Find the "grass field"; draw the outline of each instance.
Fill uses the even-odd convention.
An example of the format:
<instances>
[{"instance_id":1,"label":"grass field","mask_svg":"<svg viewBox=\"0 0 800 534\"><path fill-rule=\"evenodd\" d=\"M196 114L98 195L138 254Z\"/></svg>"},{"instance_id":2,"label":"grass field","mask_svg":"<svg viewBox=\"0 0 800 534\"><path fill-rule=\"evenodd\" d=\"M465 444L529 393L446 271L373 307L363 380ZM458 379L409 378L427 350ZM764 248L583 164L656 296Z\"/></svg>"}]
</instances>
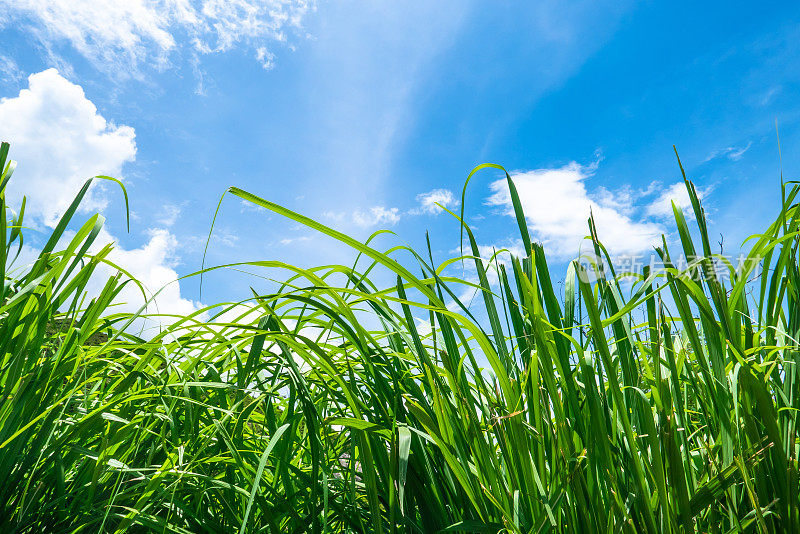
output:
<instances>
[{"instance_id":1,"label":"grass field","mask_svg":"<svg viewBox=\"0 0 800 534\"><path fill-rule=\"evenodd\" d=\"M382 251L235 187L227 192L343 242L360 255L356 264L300 269L271 258L246 265L286 281L274 291L179 318L159 335L144 339L135 335L136 314L117 313L109 306L128 279L123 273L108 280L99 296L84 293L111 249L87 254L104 219L95 214L78 227L74 215L90 182L80 192L34 263L24 270L9 268L22 245L24 210L6 205L4 191L12 172L5 143L1 151L0 231L3 278L0 319L0 532L603 532L800 532L797 425L800 407L800 301L798 185L786 182L772 226L752 229L747 267L718 277L703 211L691 181L686 183L692 202L691 215L674 209L680 245L656 250L665 268L639 273L633 284L620 282L612 271L590 277L576 261L564 273L550 271L542 247L532 244L512 180L508 181L526 256L504 262L478 260L478 243L465 225L465 257L434 266L428 250L412 251L417 263L395 261L396 251ZM449 273L459 260L472 263L478 280L471 308L458 299L471 284ZM596 257L612 262L588 220ZM393 273L394 285L377 287L377 271ZM676 268L678 256L698 259L690 269ZM67 225L78 233L66 240Z\"/></svg>"}]
</instances>

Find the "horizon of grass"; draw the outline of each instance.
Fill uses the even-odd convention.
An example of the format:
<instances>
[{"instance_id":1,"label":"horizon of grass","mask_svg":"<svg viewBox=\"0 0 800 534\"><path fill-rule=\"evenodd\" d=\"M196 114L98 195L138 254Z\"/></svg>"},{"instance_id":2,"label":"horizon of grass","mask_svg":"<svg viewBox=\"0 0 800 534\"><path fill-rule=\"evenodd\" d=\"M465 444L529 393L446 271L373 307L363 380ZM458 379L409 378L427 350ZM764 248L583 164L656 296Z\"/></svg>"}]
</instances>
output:
<instances>
[{"instance_id":1,"label":"horizon of grass","mask_svg":"<svg viewBox=\"0 0 800 534\"><path fill-rule=\"evenodd\" d=\"M355 264L300 269L277 259L201 269L191 277L229 266L261 269L283 283L240 303L219 303L178 318L149 340L128 328L145 312L124 313L108 308L125 285L138 283L123 272L109 278L99 295L86 295L87 284L109 260L110 244L89 255L105 219L93 214L68 241L64 235L93 180L86 181L28 271L8 271L22 246L24 207L13 213L4 192L14 168L5 142L0 148L0 263L4 280L0 299L0 532L512 532L800 532L797 425L800 409L798 273L800 234L799 185L781 180L782 203L772 224L752 237L744 272L729 264L728 282L715 275L720 258L711 251L704 212L693 184L683 174L692 207L693 231L681 209L673 204L681 254L697 260L688 270L677 267L665 238L656 250L665 268L644 268L626 294L590 217L587 227L594 253L608 267L589 276L581 262L570 262L561 292L554 285L542 245L532 242L512 178L505 173L525 254L506 263L482 261L471 229L462 223L469 251L436 266L431 253L398 246L385 252L237 187L226 192L342 242L359 255ZM477 284L450 276L446 268L458 261L473 262ZM466 287L478 291L476 313L456 296ZM393 274L397 283L378 288L372 276L380 268ZM413 256L419 276L392 256L400 250ZM491 285L487 269L496 269L497 284ZM428 317L426 332L414 319Z\"/></svg>"}]
</instances>

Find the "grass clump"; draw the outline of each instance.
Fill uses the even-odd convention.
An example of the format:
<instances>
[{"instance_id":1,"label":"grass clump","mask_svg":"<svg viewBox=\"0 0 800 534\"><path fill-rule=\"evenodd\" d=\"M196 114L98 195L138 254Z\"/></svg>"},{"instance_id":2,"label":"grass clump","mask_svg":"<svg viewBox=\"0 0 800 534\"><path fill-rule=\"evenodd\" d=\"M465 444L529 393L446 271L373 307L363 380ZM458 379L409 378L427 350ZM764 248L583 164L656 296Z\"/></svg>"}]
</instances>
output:
<instances>
[{"instance_id":1,"label":"grass clump","mask_svg":"<svg viewBox=\"0 0 800 534\"><path fill-rule=\"evenodd\" d=\"M6 206L4 190L12 172L6 143L0 151L0 263L4 281L0 303L0 532L35 532L767 532L800 530L797 433L800 387L798 233L800 226L796 183L782 184L782 203L773 224L752 238L745 271L729 266L727 282L716 275L720 260L711 251L703 210L693 185L687 180L695 230L678 207L674 209L681 250L656 249L665 269L643 271L629 288L610 270L590 282L584 265L571 262L561 290L553 281L542 247L531 241L512 179L506 174L526 256L505 263L481 261L472 231L463 225L478 281L474 285L447 274L453 260L434 266L430 250L412 253L419 275L394 258L396 250L382 251L235 187L229 193L335 238L357 251L357 263L301 269L275 261L250 262L248 267L281 272L285 282L242 303L219 304L180 319L151 339L140 338L129 327L141 314L114 313L110 304L131 279L122 273L109 278L100 294L89 298L85 289L111 248L88 254L104 219L94 214L68 242L64 233L90 184L82 189L31 267L11 268L22 245L24 204L16 215ZM590 219L588 231L596 258L612 264ZM389 287L377 287L377 269L391 272L397 281ZM476 292L476 306L469 307L457 297L468 286ZM689 270L676 267L678 254L697 259Z\"/></svg>"}]
</instances>

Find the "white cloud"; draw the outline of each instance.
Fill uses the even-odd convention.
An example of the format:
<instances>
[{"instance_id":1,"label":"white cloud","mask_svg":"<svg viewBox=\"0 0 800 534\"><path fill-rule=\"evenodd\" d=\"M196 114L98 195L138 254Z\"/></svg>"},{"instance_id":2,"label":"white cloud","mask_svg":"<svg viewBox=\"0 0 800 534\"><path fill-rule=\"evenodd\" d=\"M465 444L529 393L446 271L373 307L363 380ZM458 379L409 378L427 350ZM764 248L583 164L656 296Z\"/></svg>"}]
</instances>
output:
<instances>
[{"instance_id":1,"label":"white cloud","mask_svg":"<svg viewBox=\"0 0 800 534\"><path fill-rule=\"evenodd\" d=\"M178 273L174 270L178 260L176 253L178 246L178 239L167 230L163 229L148 229L149 241L139 248L129 249L116 245L107 258L126 270L145 287L149 297L161 290L147 308L147 313L186 315L196 310L200 304L181 297ZM116 302L121 304L120 309L127 311L137 311L144 303L141 293L135 285L129 283L117 297ZM99 292L105 279L117 272L111 266L105 266L100 271L101 276L96 277L93 282L95 291ZM117 241L104 228L90 251L95 252L108 243ZM170 323L169 318L156 322L161 323Z\"/></svg>"},{"instance_id":2,"label":"white cloud","mask_svg":"<svg viewBox=\"0 0 800 534\"><path fill-rule=\"evenodd\" d=\"M254 51L258 61L265 65L272 65L272 55L266 48L266 42L283 42L287 40L287 31L299 29L304 16L315 8L315 0L109 0L102 2L91 0L0 0L0 25L23 22L29 24L37 37L48 50L65 41L99 67L122 74L142 63L152 63L162 68L167 65L171 53L184 47L182 41L187 40L192 53L224 52L242 43Z\"/></svg>"},{"instance_id":3,"label":"white cloud","mask_svg":"<svg viewBox=\"0 0 800 534\"><path fill-rule=\"evenodd\" d=\"M730 150L728 150L727 155L728 158L734 161L740 160L746 151L748 151L752 144L752 142L748 142L746 146L740 148L730 147Z\"/></svg>"},{"instance_id":4,"label":"white cloud","mask_svg":"<svg viewBox=\"0 0 800 534\"><path fill-rule=\"evenodd\" d=\"M612 191L602 186L596 189L598 190L594 196L598 204L612 208L626 215L632 214L635 210L635 203L638 198L645 195L643 192L635 191L629 186L624 186L619 189Z\"/></svg>"},{"instance_id":5,"label":"white cloud","mask_svg":"<svg viewBox=\"0 0 800 534\"><path fill-rule=\"evenodd\" d=\"M747 143L747 145L739 147L735 146L730 146L715 150L710 153L703 162L704 163L720 157L726 157L733 161L739 161L752 145L752 141Z\"/></svg>"},{"instance_id":6,"label":"white cloud","mask_svg":"<svg viewBox=\"0 0 800 534\"><path fill-rule=\"evenodd\" d=\"M308 241L312 238L308 236L298 236L300 237L292 238L284 238L279 241L281 245L289 245L293 243L304 242Z\"/></svg>"},{"instance_id":7,"label":"white cloud","mask_svg":"<svg viewBox=\"0 0 800 534\"><path fill-rule=\"evenodd\" d=\"M329 211L322 212L322 216L326 219L332 222L332 223L341 225L345 222L347 218L347 214L344 212Z\"/></svg>"},{"instance_id":8,"label":"white cloud","mask_svg":"<svg viewBox=\"0 0 800 534\"><path fill-rule=\"evenodd\" d=\"M399 209L395 207L389 208L382 206L374 206L367 211L357 210L351 213L349 218L347 213L341 212L327 211L323 213L323 217L339 225L349 221L358 226L366 228L378 226L393 226L399 222L401 218Z\"/></svg>"},{"instance_id":9,"label":"white cloud","mask_svg":"<svg viewBox=\"0 0 800 534\"><path fill-rule=\"evenodd\" d=\"M11 156L20 162L9 184L8 199L12 206L18 205L24 193L27 197L26 220L39 227L54 227L62 214L86 179L97 174L119 175L124 164L134 159L136 151L134 129L128 126L115 126L99 115L93 103L87 99L81 87L71 83L51 69L29 76L29 88L20 91L18 97L0 99L0 138L11 141ZM129 249L116 245L108 259L127 270L146 287L151 294L169 284L159 295L148 311L164 313L185 314L197 309L197 304L181 297L179 283L172 283L179 277L175 269L178 240L164 228L149 230L148 241L140 247ZM117 302L126 304L118 309L136 311L144 302L135 285L128 285L119 295ZM106 203L103 189L94 188L81 208L85 211L102 209ZM106 278L116 272L111 266L103 266L88 291L96 293L100 291ZM103 228L90 252L94 252L116 239ZM31 249L26 252L26 258L35 258L36 251Z\"/></svg>"},{"instance_id":10,"label":"white cloud","mask_svg":"<svg viewBox=\"0 0 800 534\"><path fill-rule=\"evenodd\" d=\"M4 55L0 55L0 76L4 81L17 82L22 80L23 76L22 72L13 58Z\"/></svg>"},{"instance_id":11,"label":"white cloud","mask_svg":"<svg viewBox=\"0 0 800 534\"><path fill-rule=\"evenodd\" d=\"M400 219L399 211L397 207L390 208L386 208L382 206L376 206L371 208L368 212L357 211L353 213L353 221L358 225L364 227L370 227L382 225L387 225L392 226L398 223Z\"/></svg>"},{"instance_id":12,"label":"white cloud","mask_svg":"<svg viewBox=\"0 0 800 534\"><path fill-rule=\"evenodd\" d=\"M690 208L691 204L685 184L681 182L673 184L662 191L657 198L647 205L646 209L646 213L651 216L672 218L673 214L672 205L673 200L677 206L684 210ZM702 199L708 192L707 190L697 189L698 198Z\"/></svg>"},{"instance_id":13,"label":"white cloud","mask_svg":"<svg viewBox=\"0 0 800 534\"><path fill-rule=\"evenodd\" d=\"M137 285L127 282L114 301L109 313L136 312L145 304L145 298L149 299L159 292L149 303L143 313L175 315L182 316L192 313L201 307L200 303L182 297L175 267L178 259L176 253L178 246L177 238L165 229L152 229L148 231L148 241L138 248L127 249L119 245L116 238L103 227L89 250L89 254L95 254L107 244L114 244L106 260L124 269L145 288L145 296ZM108 279L118 273L116 268L104 263L98 266L85 289L90 298L99 295ZM171 317L152 317L136 320L130 330L134 332L142 331L146 338L156 334L157 329L173 322ZM15 275L22 275L38 258L40 250L25 244L11 271ZM56 249L62 248L76 235L73 231L66 231Z\"/></svg>"},{"instance_id":14,"label":"white cloud","mask_svg":"<svg viewBox=\"0 0 800 534\"><path fill-rule=\"evenodd\" d=\"M339 211L332 211L330 210L323 212L322 216L333 224L340 226L350 223L363 228L370 228L378 226L394 226L401 220L401 214L399 208L393 207L389 208L382 206L374 206L366 210L357 209L351 212Z\"/></svg>"},{"instance_id":15,"label":"white cloud","mask_svg":"<svg viewBox=\"0 0 800 534\"><path fill-rule=\"evenodd\" d=\"M162 206L157 222L161 225L168 227L173 226L179 217L182 211L182 207L179 205L167 203Z\"/></svg>"},{"instance_id":16,"label":"white cloud","mask_svg":"<svg viewBox=\"0 0 800 534\"><path fill-rule=\"evenodd\" d=\"M419 214L423 213L434 214L441 212L442 208L439 205L443 206L449 209L456 207L460 204L459 200L455 198L454 194L448 189L435 189L426 193L422 193L417 195L416 199L420 207L410 211L411 214Z\"/></svg>"},{"instance_id":17,"label":"white cloud","mask_svg":"<svg viewBox=\"0 0 800 534\"><path fill-rule=\"evenodd\" d=\"M265 70L270 70L274 67L275 63L275 56L272 52L268 51L266 47L259 47L256 51L256 58L261 65Z\"/></svg>"},{"instance_id":18,"label":"white cloud","mask_svg":"<svg viewBox=\"0 0 800 534\"><path fill-rule=\"evenodd\" d=\"M619 206L627 193L623 190L619 199L607 191L593 196L588 193L585 181L591 174L593 167L586 167L573 162L560 168L535 170L517 173L512 176L515 184L534 239L540 240L550 253L563 258L576 256L581 244L581 239L589 233L587 220L591 212L594 216L600 239L612 254L631 254L645 251L657 244L664 229L659 223L635 220ZM507 215L514 215L506 180L502 179L491 183L493 193L488 200L489 205L503 206Z\"/></svg>"},{"instance_id":19,"label":"white cloud","mask_svg":"<svg viewBox=\"0 0 800 534\"><path fill-rule=\"evenodd\" d=\"M124 163L134 159L136 152L134 129L128 126L115 126L99 114L94 104L87 99L82 88L66 80L54 68L29 76L29 88L21 90L18 96L0 99L0 137L12 144L12 157L22 163L9 186L8 197L11 204L17 204L25 193L28 198L27 212L47 226L54 227L63 211L67 208L86 179L98 174L118 175ZM85 211L101 209L106 204L104 199L94 187L82 207Z\"/></svg>"}]
</instances>

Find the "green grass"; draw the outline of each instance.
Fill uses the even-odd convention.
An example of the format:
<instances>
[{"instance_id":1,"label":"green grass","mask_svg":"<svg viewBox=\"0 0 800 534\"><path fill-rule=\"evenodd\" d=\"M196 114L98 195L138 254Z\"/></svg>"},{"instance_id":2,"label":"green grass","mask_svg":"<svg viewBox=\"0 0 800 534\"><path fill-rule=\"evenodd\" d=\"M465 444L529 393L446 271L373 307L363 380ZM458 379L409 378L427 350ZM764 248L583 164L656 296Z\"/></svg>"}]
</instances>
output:
<instances>
[{"instance_id":1,"label":"green grass","mask_svg":"<svg viewBox=\"0 0 800 534\"><path fill-rule=\"evenodd\" d=\"M67 244L58 248L90 183L82 189L30 269L10 268L23 240L23 209L12 214L3 193L11 172L4 143L0 156L3 173L0 194L0 268L4 268L0 312L0 532L751 532L800 531L797 424L800 407L800 326L798 254L800 223L796 183L781 184L783 205L777 206L775 222L746 242L751 256L766 268L731 274L727 283L711 274L714 261L703 211L691 181L692 218L674 209L681 250L657 249L668 268L640 273L632 288L610 275L585 283L580 263L572 263L566 274L550 272L542 247L531 242L512 180L508 180L527 257L504 263L479 261L473 232L463 227L469 247L462 261L473 263L479 282L472 285L449 274L457 259L434 266L429 250L380 250L235 187L227 192L349 245L360 257L355 264L302 269L273 260L246 264L285 282L246 301L255 311L230 320L242 307L224 303L180 319L153 339L139 339L130 326L137 318L108 307L124 284L136 283L122 273L108 280L100 294L90 298L84 290L111 249L87 254L104 218L90 217ZM669 266L680 255L700 257L695 273ZM587 221L595 252L611 264L591 222ZM377 287L378 271L393 273L394 285ZM471 286L476 294L471 308L456 298ZM497 269L497 284L490 284L487 269ZM418 329L418 316L430 322L424 333ZM399 253L416 260L398 263Z\"/></svg>"}]
</instances>

